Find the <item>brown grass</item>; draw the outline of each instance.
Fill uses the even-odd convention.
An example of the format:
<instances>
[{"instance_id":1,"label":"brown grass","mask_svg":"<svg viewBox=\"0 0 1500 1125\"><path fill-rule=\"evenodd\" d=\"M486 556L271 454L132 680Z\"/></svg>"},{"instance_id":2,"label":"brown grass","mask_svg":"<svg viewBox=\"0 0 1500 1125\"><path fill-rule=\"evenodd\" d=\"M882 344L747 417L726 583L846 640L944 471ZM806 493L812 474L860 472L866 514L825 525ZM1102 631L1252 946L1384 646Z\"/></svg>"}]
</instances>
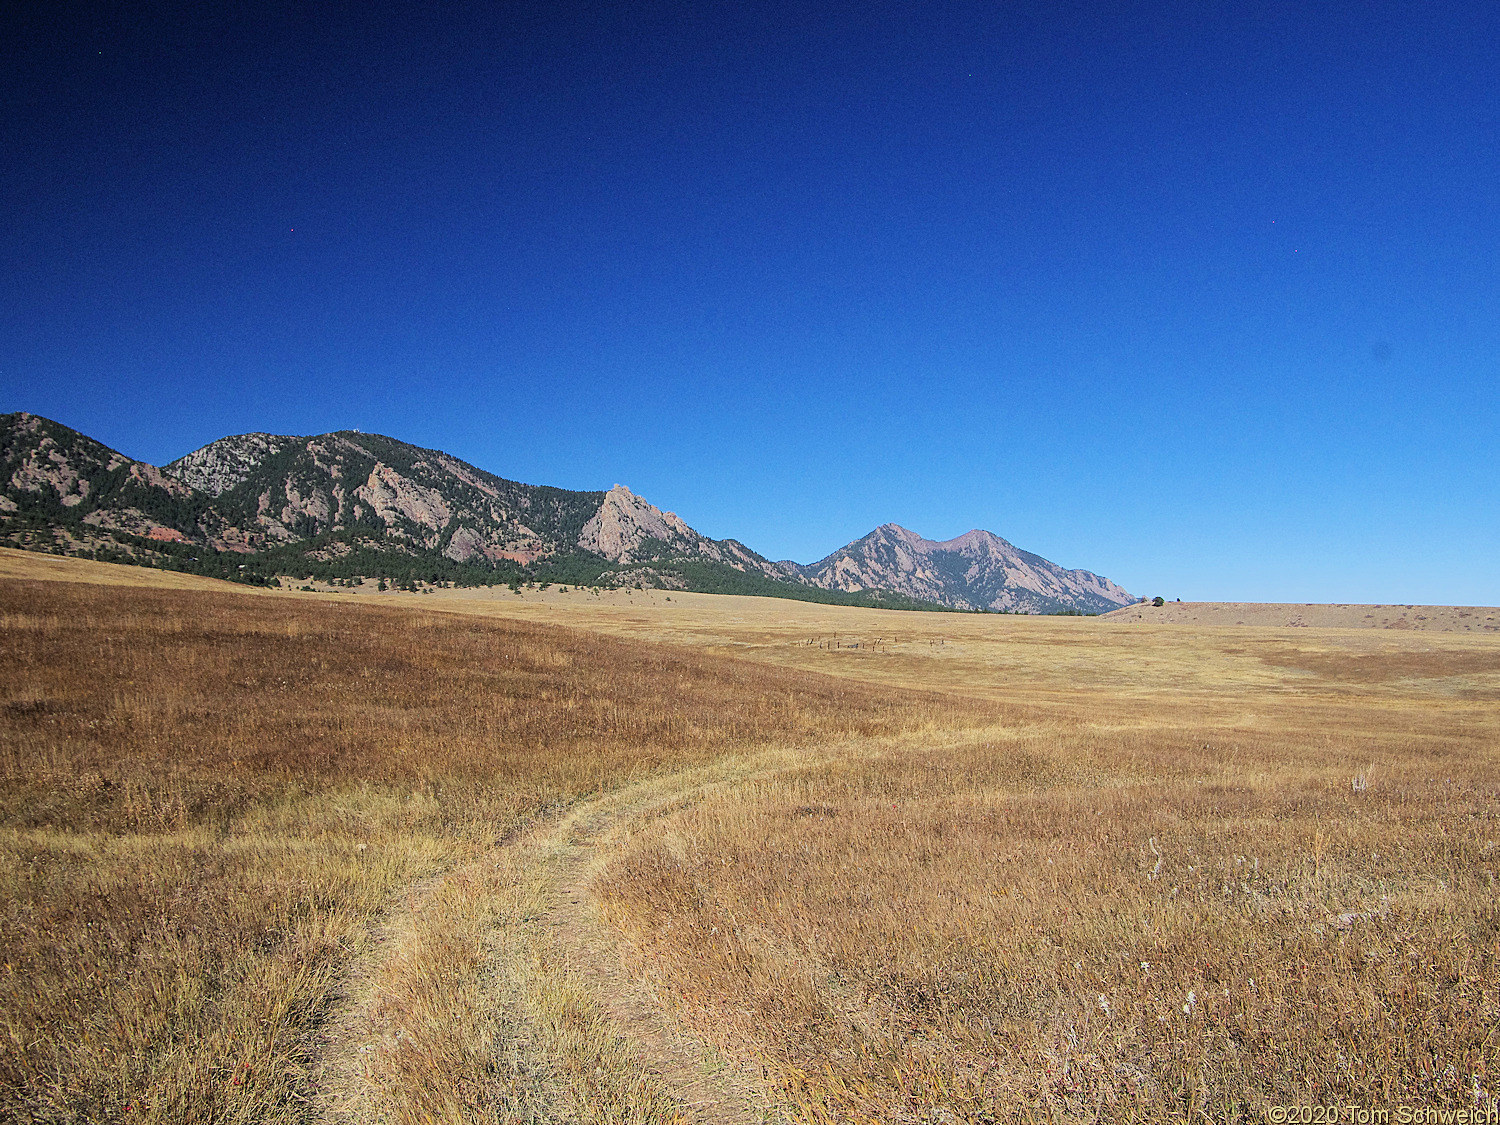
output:
<instances>
[{"instance_id":1,"label":"brown grass","mask_svg":"<svg viewBox=\"0 0 1500 1125\"><path fill-rule=\"evenodd\" d=\"M480 854L531 816L623 781L765 744L901 729L938 705L891 700L851 684L544 626L241 594L11 580L0 585L0 894L4 908L0 1114L77 1121L119 1115L175 1120L299 1120L311 1112L318 1038L342 969L370 945L371 926L398 890ZM472 947L431 970L459 973Z\"/></svg>"},{"instance_id":2,"label":"brown grass","mask_svg":"<svg viewBox=\"0 0 1500 1125\"><path fill-rule=\"evenodd\" d=\"M425 596L249 594L63 559L42 573L0 552L0 945L0 1116L62 1120L674 1121L684 1112L582 977L560 962L554 909L572 818L617 805L618 824L595 841L596 897L634 972L741 1074L764 1075L791 1118L807 1121L1252 1120L1276 1103L1489 1106L1500 1065L1500 849L1500 648L1494 638L1439 633L1119 625L1093 620L902 614L673 593L509 599L453 590Z\"/></svg>"},{"instance_id":3,"label":"brown grass","mask_svg":"<svg viewBox=\"0 0 1500 1125\"><path fill-rule=\"evenodd\" d=\"M1258 1120L1275 1104L1488 1106L1500 1090L1500 923L1495 878L1500 866L1500 733L1489 679L1497 650L1349 655L1345 637L1308 638L1291 657L1281 637L1240 638L1241 656L1284 671L1281 681L1252 691L1230 679L1213 693L1201 667L1180 692L1009 687L1019 699L1068 701L1050 719L970 736L948 736L743 787L644 828L598 885L609 917L633 944L640 968L668 986L684 1018L724 1047L767 1065L804 1121L1079 1119ZM1209 668L1234 664L1218 639L1182 635L1178 653L1136 651L1142 666L1200 655ZM920 683L929 658L914 654L893 677ZM1004 697L1007 685L993 678L985 694ZM970 676L973 652L954 665Z\"/></svg>"}]
</instances>

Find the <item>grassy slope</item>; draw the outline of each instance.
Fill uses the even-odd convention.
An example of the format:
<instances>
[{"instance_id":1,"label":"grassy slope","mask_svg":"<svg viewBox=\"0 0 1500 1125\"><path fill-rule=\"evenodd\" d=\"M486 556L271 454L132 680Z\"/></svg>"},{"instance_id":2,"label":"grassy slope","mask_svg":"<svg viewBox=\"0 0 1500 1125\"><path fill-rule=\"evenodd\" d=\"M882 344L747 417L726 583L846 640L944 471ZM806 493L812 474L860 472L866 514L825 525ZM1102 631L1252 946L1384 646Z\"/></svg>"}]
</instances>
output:
<instances>
[{"instance_id":1,"label":"grassy slope","mask_svg":"<svg viewBox=\"0 0 1500 1125\"><path fill-rule=\"evenodd\" d=\"M922 706L829 680L545 626L231 590L161 588L203 580L40 557L33 573L65 573L73 582L5 577L0 589L0 885L5 921L0 1116L93 1120L130 1113L163 1120L301 1120L315 1091L314 1037L329 1010L339 971L370 942L372 921L400 888L473 857L526 817L624 780L770 744L901 728ZM140 575L157 588L77 582L97 575L116 583Z\"/></svg>"},{"instance_id":2,"label":"grassy slope","mask_svg":"<svg viewBox=\"0 0 1500 1125\"><path fill-rule=\"evenodd\" d=\"M370 944L372 922L400 886L483 857L498 832L550 805L635 776L790 742L833 749L642 822L595 889L636 966L691 1025L764 1071L805 1120L1043 1115L1249 1120L1277 1101L1470 1105L1494 1090L1500 939L1495 903L1500 647L1491 637L1317 630L1125 628L1102 621L890 612L688 594L485 596L480 592L328 598L91 586L77 578L197 584L203 580L61 560L0 556L7 962L2 1098L54 1118L115 1113L127 1102L161 1118L301 1119L315 1079L310 1052L343 966ZM488 972L480 882L450 882L432 925L433 959L396 963L402 989L424 973L429 1054L404 1054L391 1115L419 1120L424 1106L494 1116L512 1076L454 998ZM657 1102L624 1086L580 1116L615 1121ZM578 1026L573 999L557 1010L557 1026ZM576 1073L605 1073L607 1051Z\"/></svg>"},{"instance_id":3,"label":"grassy slope","mask_svg":"<svg viewBox=\"0 0 1500 1125\"><path fill-rule=\"evenodd\" d=\"M1260 1120L1267 1105L1297 1102L1471 1106L1494 1095L1500 1001L1500 914L1496 907L1500 649L1495 637L1346 630L1151 627L1082 620L884 614L677 598L671 606L585 606L565 600L502 608L553 620L588 619L617 634L734 651L749 658L903 688L928 687L1008 706L1005 729L924 738L893 751L795 771L704 800L637 833L597 889L647 974L703 1034L766 1065L809 1120L885 1120L942 1106L967 1121L1021 1113Z\"/></svg>"}]
</instances>

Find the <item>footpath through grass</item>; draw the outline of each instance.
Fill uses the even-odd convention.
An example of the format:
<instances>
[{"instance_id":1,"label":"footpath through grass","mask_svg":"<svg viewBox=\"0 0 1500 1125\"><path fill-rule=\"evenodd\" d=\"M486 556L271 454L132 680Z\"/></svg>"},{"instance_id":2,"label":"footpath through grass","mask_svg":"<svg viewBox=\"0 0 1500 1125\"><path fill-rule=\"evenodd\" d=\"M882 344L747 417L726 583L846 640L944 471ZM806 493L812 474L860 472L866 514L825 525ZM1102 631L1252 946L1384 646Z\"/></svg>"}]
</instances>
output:
<instances>
[{"instance_id":1,"label":"footpath through grass","mask_svg":"<svg viewBox=\"0 0 1500 1125\"><path fill-rule=\"evenodd\" d=\"M0 589L0 1118L306 1121L314 1110L320 1038L343 970L368 949L377 920L401 890L484 852L527 819L628 780L764 746L914 729L953 704L562 628L267 595L7 579Z\"/></svg>"},{"instance_id":2,"label":"footpath through grass","mask_svg":"<svg viewBox=\"0 0 1500 1125\"><path fill-rule=\"evenodd\" d=\"M643 1081L581 983L547 961L545 856L527 858L528 826L644 778L663 779L662 801L595 844L593 895L634 976L739 1072L760 1076L802 1121L1257 1120L1284 1103L1487 1109L1500 1087L1500 647L1493 638L1306 630L1123 628L1102 621L894 613L702 596L488 600L470 595L360 599L162 587L170 576L61 559L36 581L0 562L0 809L0 1119L332 1121L348 1096L382 1119L670 1121L677 1111L660 1085ZM718 765L724 782L674 802L668 777ZM359 1035L383 1036L376 1069L358 1063Z\"/></svg>"}]
</instances>

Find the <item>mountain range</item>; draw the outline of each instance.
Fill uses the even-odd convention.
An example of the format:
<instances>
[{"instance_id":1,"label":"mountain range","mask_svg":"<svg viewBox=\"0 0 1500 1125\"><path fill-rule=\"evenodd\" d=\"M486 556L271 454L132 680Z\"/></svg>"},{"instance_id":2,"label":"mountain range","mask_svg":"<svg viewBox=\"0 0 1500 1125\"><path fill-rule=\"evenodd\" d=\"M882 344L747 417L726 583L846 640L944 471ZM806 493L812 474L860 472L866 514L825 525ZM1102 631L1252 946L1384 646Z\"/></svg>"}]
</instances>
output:
<instances>
[{"instance_id":1,"label":"mountain range","mask_svg":"<svg viewBox=\"0 0 1500 1125\"><path fill-rule=\"evenodd\" d=\"M446 454L378 435L347 430L304 438L257 433L222 438L161 467L137 461L67 427L34 414L0 414L0 544L171 568L259 583L290 577L339 581L376 576L408 587L419 583L496 584L536 581L662 587L903 608L945 608L1035 613L1104 612L1137 600L1122 588L1090 571L1064 569L985 530L937 543L891 523L809 565L771 561L734 539L712 540L619 484L606 491L576 491L509 481Z\"/></svg>"}]
</instances>

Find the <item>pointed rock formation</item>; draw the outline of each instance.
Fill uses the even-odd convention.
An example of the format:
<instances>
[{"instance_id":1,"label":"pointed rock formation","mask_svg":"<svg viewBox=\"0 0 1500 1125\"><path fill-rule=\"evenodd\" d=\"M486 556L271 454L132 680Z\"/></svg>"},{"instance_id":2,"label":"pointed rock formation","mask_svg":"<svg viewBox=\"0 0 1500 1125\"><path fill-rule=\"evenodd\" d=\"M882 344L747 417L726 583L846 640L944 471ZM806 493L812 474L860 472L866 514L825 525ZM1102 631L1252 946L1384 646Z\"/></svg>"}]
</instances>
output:
<instances>
[{"instance_id":1,"label":"pointed rock formation","mask_svg":"<svg viewBox=\"0 0 1500 1125\"><path fill-rule=\"evenodd\" d=\"M622 485L616 484L606 493L598 509L583 527L579 539L580 547L613 560L623 562L637 562L639 548L653 541L697 553L707 540L692 529L674 513L664 512Z\"/></svg>"}]
</instances>

